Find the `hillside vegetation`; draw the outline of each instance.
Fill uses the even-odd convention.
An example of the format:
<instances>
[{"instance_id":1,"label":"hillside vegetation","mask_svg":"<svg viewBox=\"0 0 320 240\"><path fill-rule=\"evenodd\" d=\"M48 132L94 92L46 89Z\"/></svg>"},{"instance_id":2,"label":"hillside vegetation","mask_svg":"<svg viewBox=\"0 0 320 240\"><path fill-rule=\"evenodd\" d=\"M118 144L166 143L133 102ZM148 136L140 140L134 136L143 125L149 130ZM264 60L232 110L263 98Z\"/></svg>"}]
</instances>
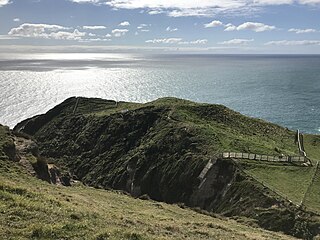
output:
<instances>
[{"instance_id":1,"label":"hillside vegetation","mask_svg":"<svg viewBox=\"0 0 320 240\"><path fill-rule=\"evenodd\" d=\"M13 240L26 239L90 239L94 240L113 239L143 240L156 239L293 239L282 234L274 233L242 224L233 220L216 216L207 216L188 209L183 209L178 206L146 200L135 199L120 192L95 189L78 184L71 187L52 185L32 177L20 166L7 160L0 160L0 233L1 239Z\"/></svg>"},{"instance_id":2,"label":"hillside vegetation","mask_svg":"<svg viewBox=\"0 0 320 240\"><path fill-rule=\"evenodd\" d=\"M298 150L294 141L295 133L285 128L257 119L246 117L221 105L201 104L173 98L164 98L145 104L117 102L99 99L70 98L46 113L26 120L16 126L14 131L30 135L38 142L41 156L49 163L57 165L72 177L88 185L100 188L123 190L134 196L148 195L151 199L171 203L183 203L192 207L197 207L227 216L245 218L249 222L274 231L281 231L294 236L310 239L320 233L320 220L316 213L319 200L317 193L318 179L315 174L315 164L311 167L291 164L275 164L227 159L221 159L221 153L227 151L274 155L298 155ZM319 159L319 136L307 135L305 147L314 163ZM199 175L209 161L213 164L204 179L198 179Z\"/></svg>"}]
</instances>

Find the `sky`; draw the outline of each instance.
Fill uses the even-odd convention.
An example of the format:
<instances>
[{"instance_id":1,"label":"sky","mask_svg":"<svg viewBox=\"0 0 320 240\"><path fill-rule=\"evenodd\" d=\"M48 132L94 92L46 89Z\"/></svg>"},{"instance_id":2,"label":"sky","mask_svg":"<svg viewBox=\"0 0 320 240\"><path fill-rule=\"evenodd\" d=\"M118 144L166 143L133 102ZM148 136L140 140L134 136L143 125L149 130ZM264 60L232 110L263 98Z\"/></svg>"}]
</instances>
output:
<instances>
[{"instance_id":1,"label":"sky","mask_svg":"<svg viewBox=\"0 0 320 240\"><path fill-rule=\"evenodd\" d=\"M4 52L21 51L85 51L148 51L222 53L275 53L298 54L320 54L320 0L157 0L12 0L0 0L0 51Z\"/></svg>"}]
</instances>

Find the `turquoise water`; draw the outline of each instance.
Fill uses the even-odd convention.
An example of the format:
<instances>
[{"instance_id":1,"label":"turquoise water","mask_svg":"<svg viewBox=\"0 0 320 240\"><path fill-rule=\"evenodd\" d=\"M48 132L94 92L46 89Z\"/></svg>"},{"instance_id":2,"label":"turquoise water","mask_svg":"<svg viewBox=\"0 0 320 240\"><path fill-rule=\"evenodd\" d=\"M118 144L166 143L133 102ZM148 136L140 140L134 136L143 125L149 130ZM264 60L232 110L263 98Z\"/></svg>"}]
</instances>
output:
<instances>
[{"instance_id":1,"label":"turquoise water","mask_svg":"<svg viewBox=\"0 0 320 240\"><path fill-rule=\"evenodd\" d=\"M46 111L66 98L72 96L100 97L117 100L145 102L153 100L160 97L171 96L202 102L223 104L246 115L264 119L292 129L299 129L304 132L320 134L320 55L309 56L297 55L174 55L112 54L50 54L6 55L0 56L0 123L13 127L16 123L26 118Z\"/></svg>"}]
</instances>

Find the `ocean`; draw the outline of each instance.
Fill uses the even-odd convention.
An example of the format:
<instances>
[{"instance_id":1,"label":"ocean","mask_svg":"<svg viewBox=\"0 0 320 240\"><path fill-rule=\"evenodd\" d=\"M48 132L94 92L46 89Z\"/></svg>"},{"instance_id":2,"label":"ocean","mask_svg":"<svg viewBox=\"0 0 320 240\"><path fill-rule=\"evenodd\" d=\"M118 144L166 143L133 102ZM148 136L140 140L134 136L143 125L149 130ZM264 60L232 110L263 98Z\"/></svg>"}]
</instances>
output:
<instances>
[{"instance_id":1,"label":"ocean","mask_svg":"<svg viewBox=\"0 0 320 240\"><path fill-rule=\"evenodd\" d=\"M162 97L170 96L192 100L198 102L222 104L248 116L259 118L278 124L293 130L298 129L306 133L320 134L320 55L222 55L190 54L148 54L82 53L30 53L28 54L0 54L0 123L12 127L20 121L29 117L45 112L68 97L74 96L97 97L120 101L147 102Z\"/></svg>"}]
</instances>

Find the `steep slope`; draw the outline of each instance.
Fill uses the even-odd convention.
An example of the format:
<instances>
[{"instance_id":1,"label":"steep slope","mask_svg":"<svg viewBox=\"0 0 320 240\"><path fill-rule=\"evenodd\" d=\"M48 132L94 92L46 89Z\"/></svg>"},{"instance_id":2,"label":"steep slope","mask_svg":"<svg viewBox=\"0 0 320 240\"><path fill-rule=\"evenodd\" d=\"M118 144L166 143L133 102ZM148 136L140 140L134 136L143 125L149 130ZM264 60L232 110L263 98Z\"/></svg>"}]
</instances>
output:
<instances>
[{"instance_id":1,"label":"steep slope","mask_svg":"<svg viewBox=\"0 0 320 240\"><path fill-rule=\"evenodd\" d=\"M2 151L10 144L11 151L21 143L14 144L15 135L6 127L0 126L0 147L1 151L0 168L0 233L1 239L89 239L95 240L110 239L129 239L133 240L154 239L227 239L233 238L240 239L294 239L282 234L274 233L245 225L235 221L217 215L207 216L185 208L147 200L133 199L122 192L101 190L87 187L79 183L69 187L64 187L60 185L52 185L47 182L39 180L31 175L28 170L14 159L9 157L13 152ZM31 142L31 140L19 136L19 141Z\"/></svg>"},{"instance_id":2,"label":"steep slope","mask_svg":"<svg viewBox=\"0 0 320 240\"><path fill-rule=\"evenodd\" d=\"M69 169L73 177L91 186L124 190L135 196L147 194L153 199L170 203L182 202L189 205L230 216L242 216L254 219L260 226L277 231L282 231L295 236L309 238L320 233L318 216L305 212L268 189L244 170L234 161L220 158L222 152L228 151L275 155L295 155L299 153L294 143L294 132L276 125L244 116L221 105L198 104L183 100L169 98L161 99L147 104L119 103L100 99L70 98L47 113L27 120L17 125L14 130L32 135L38 142L41 154L50 160L48 161ZM205 183L198 177L205 166L210 160L214 164L207 174Z\"/></svg>"},{"instance_id":3,"label":"steep slope","mask_svg":"<svg viewBox=\"0 0 320 240\"><path fill-rule=\"evenodd\" d=\"M272 240L281 239L295 239L279 233L275 233L246 225L217 215L207 216L188 209L184 209L179 206L132 198L120 192L95 189L78 184L71 187L52 185L31 176L17 163L6 160L0 160L0 233L1 239L13 240L20 239L77 239L100 240L108 239L117 240L123 239L132 240L167 239L268 239Z\"/></svg>"}]
</instances>

